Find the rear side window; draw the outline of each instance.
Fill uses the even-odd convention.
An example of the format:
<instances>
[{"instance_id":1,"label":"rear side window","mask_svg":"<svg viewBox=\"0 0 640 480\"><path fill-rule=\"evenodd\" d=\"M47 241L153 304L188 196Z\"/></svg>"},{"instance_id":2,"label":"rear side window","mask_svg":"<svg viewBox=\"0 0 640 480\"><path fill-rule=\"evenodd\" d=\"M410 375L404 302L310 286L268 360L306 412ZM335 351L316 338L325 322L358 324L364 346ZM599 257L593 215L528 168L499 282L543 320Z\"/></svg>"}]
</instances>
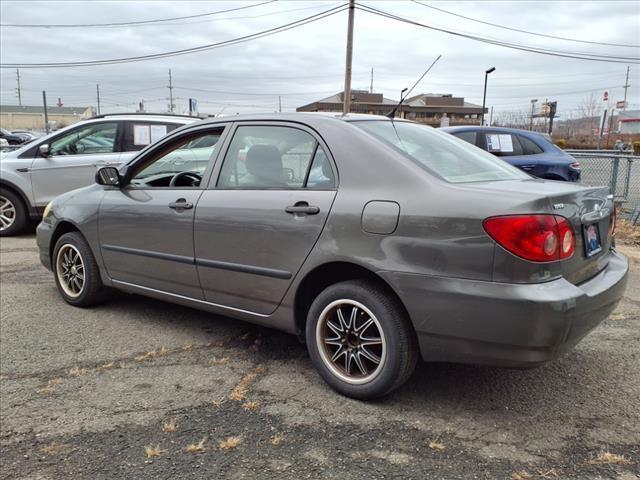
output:
<instances>
[{"instance_id":1,"label":"rear side window","mask_svg":"<svg viewBox=\"0 0 640 480\"><path fill-rule=\"evenodd\" d=\"M334 181L330 165L327 170L328 159L313 136L300 129L282 126L239 126L236 130L223 162L217 186L223 188L242 188L253 189L274 188L278 189L297 188L305 188L308 178L316 188L321 188L333 185Z\"/></svg>"},{"instance_id":2,"label":"rear side window","mask_svg":"<svg viewBox=\"0 0 640 480\"><path fill-rule=\"evenodd\" d=\"M508 156L523 155L523 150L517 136L509 133L492 133L486 133L486 140L487 150L497 156Z\"/></svg>"},{"instance_id":3,"label":"rear side window","mask_svg":"<svg viewBox=\"0 0 640 480\"><path fill-rule=\"evenodd\" d=\"M360 121L352 123L413 161L424 169L445 180L452 183L478 182L502 180L525 179L530 177L518 169L480 149L455 139L451 135L426 126L410 122L384 121Z\"/></svg>"},{"instance_id":4,"label":"rear side window","mask_svg":"<svg viewBox=\"0 0 640 480\"><path fill-rule=\"evenodd\" d=\"M523 151L523 155L531 155L543 153L543 149L534 142L528 138L520 135L517 135L518 138L521 144Z\"/></svg>"},{"instance_id":5,"label":"rear side window","mask_svg":"<svg viewBox=\"0 0 640 480\"><path fill-rule=\"evenodd\" d=\"M155 142L180 126L172 123L165 123L126 121L124 124L124 134L123 151L128 152L141 150L150 144Z\"/></svg>"},{"instance_id":6,"label":"rear side window","mask_svg":"<svg viewBox=\"0 0 640 480\"><path fill-rule=\"evenodd\" d=\"M457 132L453 133L454 136L471 144L475 146L477 141L477 132L473 131L463 131L461 132Z\"/></svg>"}]
</instances>

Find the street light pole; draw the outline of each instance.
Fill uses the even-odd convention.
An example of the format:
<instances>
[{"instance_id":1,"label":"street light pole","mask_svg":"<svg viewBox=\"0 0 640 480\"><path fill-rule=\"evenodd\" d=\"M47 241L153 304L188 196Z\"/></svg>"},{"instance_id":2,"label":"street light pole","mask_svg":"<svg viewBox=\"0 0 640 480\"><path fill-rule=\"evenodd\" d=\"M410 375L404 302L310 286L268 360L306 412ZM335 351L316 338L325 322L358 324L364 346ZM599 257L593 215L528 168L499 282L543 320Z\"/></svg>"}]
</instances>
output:
<instances>
[{"instance_id":1,"label":"street light pole","mask_svg":"<svg viewBox=\"0 0 640 480\"><path fill-rule=\"evenodd\" d=\"M483 98L481 117L481 126L484 126L484 116L486 99L487 83L488 75L497 69L495 67L491 67L491 68L485 71L484 89Z\"/></svg>"},{"instance_id":2,"label":"street light pole","mask_svg":"<svg viewBox=\"0 0 640 480\"><path fill-rule=\"evenodd\" d=\"M535 104L537 103L538 99L531 99L531 113L529 130L532 131L533 131L533 120L534 116Z\"/></svg>"}]
</instances>

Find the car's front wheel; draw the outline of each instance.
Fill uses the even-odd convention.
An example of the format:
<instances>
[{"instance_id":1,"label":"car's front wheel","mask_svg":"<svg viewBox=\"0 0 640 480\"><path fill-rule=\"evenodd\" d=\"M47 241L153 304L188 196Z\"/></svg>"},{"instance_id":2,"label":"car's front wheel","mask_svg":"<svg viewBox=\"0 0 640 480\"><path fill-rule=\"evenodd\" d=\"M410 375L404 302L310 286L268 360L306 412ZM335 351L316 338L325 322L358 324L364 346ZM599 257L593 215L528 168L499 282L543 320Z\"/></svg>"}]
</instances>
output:
<instances>
[{"instance_id":1,"label":"car's front wheel","mask_svg":"<svg viewBox=\"0 0 640 480\"><path fill-rule=\"evenodd\" d=\"M101 280L98 266L89 246L83 236L77 232L70 232L61 236L56 243L53 254L53 267L56 284L61 295L66 302L72 305L80 307L88 307L96 304L105 299L106 289Z\"/></svg>"},{"instance_id":2,"label":"car's front wheel","mask_svg":"<svg viewBox=\"0 0 640 480\"><path fill-rule=\"evenodd\" d=\"M376 398L389 393L404 383L414 370L419 355L415 334L405 311L396 299L388 292L373 282L358 280L338 283L328 287L314 300L308 313L306 328L306 340L311 360L325 381L337 391L347 396L362 399Z\"/></svg>"},{"instance_id":3,"label":"car's front wheel","mask_svg":"<svg viewBox=\"0 0 640 480\"><path fill-rule=\"evenodd\" d=\"M27 211L24 204L18 195L8 190L0 189L0 236L11 236L20 232L25 226L27 222Z\"/></svg>"}]
</instances>

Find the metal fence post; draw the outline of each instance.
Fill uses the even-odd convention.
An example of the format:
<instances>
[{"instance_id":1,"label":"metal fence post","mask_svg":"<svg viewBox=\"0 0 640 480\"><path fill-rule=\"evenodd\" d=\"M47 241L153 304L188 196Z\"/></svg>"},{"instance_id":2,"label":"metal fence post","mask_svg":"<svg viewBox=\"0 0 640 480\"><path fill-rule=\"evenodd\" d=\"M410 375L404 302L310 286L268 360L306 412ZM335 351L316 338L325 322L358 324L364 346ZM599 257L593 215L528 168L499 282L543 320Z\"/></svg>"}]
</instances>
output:
<instances>
[{"instance_id":1,"label":"metal fence post","mask_svg":"<svg viewBox=\"0 0 640 480\"><path fill-rule=\"evenodd\" d=\"M624 195L625 199L629 198L630 179L632 171L633 158L627 157L627 171L626 175L624 191Z\"/></svg>"},{"instance_id":2,"label":"metal fence post","mask_svg":"<svg viewBox=\"0 0 640 480\"><path fill-rule=\"evenodd\" d=\"M610 188L611 192L614 196L615 198L616 194L617 182L618 181L619 161L620 159L616 157L616 158L613 159L613 163L610 182Z\"/></svg>"}]
</instances>

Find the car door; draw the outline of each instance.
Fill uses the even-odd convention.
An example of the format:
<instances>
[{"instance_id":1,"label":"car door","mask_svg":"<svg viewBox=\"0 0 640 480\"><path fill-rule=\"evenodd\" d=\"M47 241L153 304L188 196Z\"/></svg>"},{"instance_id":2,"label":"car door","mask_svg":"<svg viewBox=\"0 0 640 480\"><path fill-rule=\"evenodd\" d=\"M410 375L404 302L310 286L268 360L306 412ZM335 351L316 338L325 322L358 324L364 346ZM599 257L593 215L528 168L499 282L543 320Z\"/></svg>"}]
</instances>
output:
<instances>
[{"instance_id":1,"label":"car door","mask_svg":"<svg viewBox=\"0 0 640 480\"><path fill-rule=\"evenodd\" d=\"M34 195L35 206L45 205L55 197L65 192L92 184L94 180L96 169L105 166L119 166L121 154L118 147L118 136L119 122L115 121L85 123L49 140L49 154L45 157L36 150L36 156L29 171Z\"/></svg>"},{"instance_id":2,"label":"car door","mask_svg":"<svg viewBox=\"0 0 640 480\"><path fill-rule=\"evenodd\" d=\"M210 187L202 194L196 211L194 228L195 254L197 268L206 301L227 307L262 314L270 314L276 309L294 277L316 242L323 228L336 194L336 176L326 146L314 132L298 125L261 123L257 124L238 124L228 139L223 161L218 163Z\"/></svg>"},{"instance_id":3,"label":"car door","mask_svg":"<svg viewBox=\"0 0 640 480\"><path fill-rule=\"evenodd\" d=\"M115 282L198 299L203 299L194 259L193 224L195 209L215 160L216 146L223 135L225 125L187 131L174 137L166 139L134 161L123 170L124 186L106 190L99 211L99 235L102 257L109 275ZM185 161L177 168L167 160L175 156L177 151L188 149L198 140L206 140L207 148L198 148L198 155L191 155L191 160Z\"/></svg>"}]
</instances>

